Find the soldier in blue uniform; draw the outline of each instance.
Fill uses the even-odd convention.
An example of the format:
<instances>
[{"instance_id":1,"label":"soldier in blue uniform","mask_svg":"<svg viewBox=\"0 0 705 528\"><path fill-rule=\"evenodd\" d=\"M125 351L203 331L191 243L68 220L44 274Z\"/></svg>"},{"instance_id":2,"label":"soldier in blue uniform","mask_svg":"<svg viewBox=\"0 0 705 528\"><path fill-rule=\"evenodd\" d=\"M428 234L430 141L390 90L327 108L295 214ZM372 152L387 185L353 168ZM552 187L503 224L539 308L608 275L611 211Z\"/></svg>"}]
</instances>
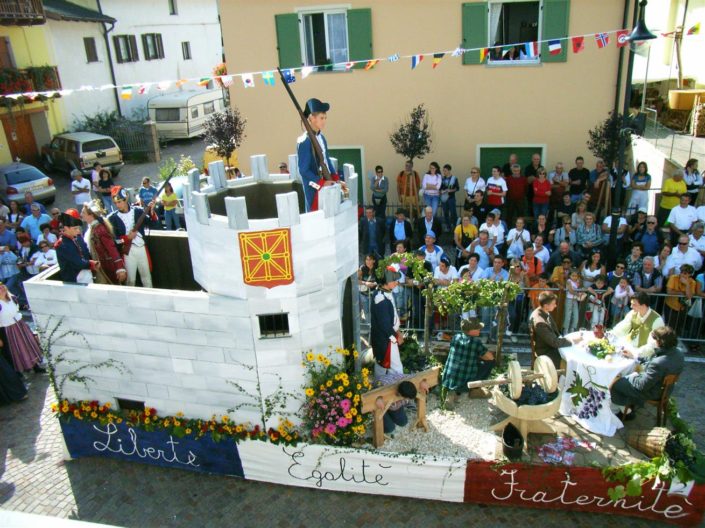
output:
<instances>
[{"instance_id":1,"label":"soldier in blue uniform","mask_svg":"<svg viewBox=\"0 0 705 528\"><path fill-rule=\"evenodd\" d=\"M374 297L371 307L371 345L376 362L375 367L375 377L378 378L391 371L404 374L399 352L399 345L403 344L403 337L399 331L400 323L393 296L392 291L397 285L401 276L398 265L391 265L384 271L384 276L381 280L380 288Z\"/></svg>"},{"instance_id":2,"label":"soldier in blue uniform","mask_svg":"<svg viewBox=\"0 0 705 528\"><path fill-rule=\"evenodd\" d=\"M318 190L323 186L332 185L341 179L335 172L333 164L328 154L327 142L321 131L326 126L327 115L330 105L315 98L307 100L306 106L303 112L311 127L315 133L322 150L325 162L332 176L332 180L324 182L321 181L320 167L317 161L313 147L307 133L303 133L297 140L298 169L301 176L304 189L306 212L318 210Z\"/></svg>"},{"instance_id":3,"label":"soldier in blue uniform","mask_svg":"<svg viewBox=\"0 0 705 528\"><path fill-rule=\"evenodd\" d=\"M61 235L55 246L62 281L76 283L76 282L87 283L92 282L92 271L100 266L99 262L90 259L90 252L82 236L82 222L80 215L76 209L68 209L60 215Z\"/></svg>"}]
</instances>

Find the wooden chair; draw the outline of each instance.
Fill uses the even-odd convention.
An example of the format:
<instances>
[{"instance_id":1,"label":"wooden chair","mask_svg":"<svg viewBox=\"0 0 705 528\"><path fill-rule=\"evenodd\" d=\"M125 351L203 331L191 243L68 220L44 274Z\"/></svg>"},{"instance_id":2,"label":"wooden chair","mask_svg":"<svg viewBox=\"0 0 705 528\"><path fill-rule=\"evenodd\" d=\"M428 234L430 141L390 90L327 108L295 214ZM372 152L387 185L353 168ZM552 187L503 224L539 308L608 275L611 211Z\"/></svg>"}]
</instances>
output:
<instances>
[{"instance_id":1,"label":"wooden chair","mask_svg":"<svg viewBox=\"0 0 705 528\"><path fill-rule=\"evenodd\" d=\"M676 374L671 374L664 377L661 388L661 397L657 400L648 400L647 403L657 407L657 418L656 425L660 427L664 425L667 419L666 412L669 398L672 391L673 387L680 377Z\"/></svg>"}]
</instances>

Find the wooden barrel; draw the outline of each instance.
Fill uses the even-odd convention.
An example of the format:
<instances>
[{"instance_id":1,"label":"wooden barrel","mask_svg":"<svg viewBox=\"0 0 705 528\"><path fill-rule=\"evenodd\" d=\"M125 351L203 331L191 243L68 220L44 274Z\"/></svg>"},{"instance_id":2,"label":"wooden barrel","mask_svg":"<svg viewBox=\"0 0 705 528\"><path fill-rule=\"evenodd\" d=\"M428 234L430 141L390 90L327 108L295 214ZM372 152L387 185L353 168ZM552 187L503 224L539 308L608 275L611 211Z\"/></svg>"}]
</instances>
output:
<instances>
[{"instance_id":1,"label":"wooden barrel","mask_svg":"<svg viewBox=\"0 0 705 528\"><path fill-rule=\"evenodd\" d=\"M668 428L659 427L655 427L647 430L634 430L627 433L626 441L628 445L650 457L655 457L661 455L664 449L667 439L671 432Z\"/></svg>"}]
</instances>

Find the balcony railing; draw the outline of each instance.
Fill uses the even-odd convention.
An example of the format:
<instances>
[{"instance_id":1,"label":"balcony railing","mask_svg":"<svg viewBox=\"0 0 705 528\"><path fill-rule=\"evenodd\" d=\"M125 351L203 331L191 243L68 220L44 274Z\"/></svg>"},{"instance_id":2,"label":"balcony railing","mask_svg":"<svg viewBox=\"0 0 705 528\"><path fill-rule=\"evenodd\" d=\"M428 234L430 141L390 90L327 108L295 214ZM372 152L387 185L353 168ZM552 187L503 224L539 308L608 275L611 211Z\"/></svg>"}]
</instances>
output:
<instances>
[{"instance_id":1,"label":"balcony railing","mask_svg":"<svg viewBox=\"0 0 705 528\"><path fill-rule=\"evenodd\" d=\"M34 92L57 91L61 89L61 84L57 68L54 66L42 66L22 69L8 68L0 68L0 96L4 96L9 94Z\"/></svg>"},{"instance_id":2,"label":"balcony railing","mask_svg":"<svg viewBox=\"0 0 705 528\"><path fill-rule=\"evenodd\" d=\"M45 18L44 9L41 0L0 0L0 24L5 25L26 25L45 24Z\"/></svg>"}]
</instances>

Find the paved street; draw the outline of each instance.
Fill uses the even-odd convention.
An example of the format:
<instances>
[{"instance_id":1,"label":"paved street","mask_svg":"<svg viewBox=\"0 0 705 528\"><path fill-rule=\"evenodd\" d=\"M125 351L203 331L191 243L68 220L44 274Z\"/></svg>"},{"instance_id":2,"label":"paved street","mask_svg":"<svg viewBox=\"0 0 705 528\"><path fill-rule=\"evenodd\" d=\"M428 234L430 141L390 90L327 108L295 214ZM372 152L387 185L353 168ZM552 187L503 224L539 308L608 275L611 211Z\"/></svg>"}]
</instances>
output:
<instances>
[{"instance_id":1,"label":"paved street","mask_svg":"<svg viewBox=\"0 0 705 528\"><path fill-rule=\"evenodd\" d=\"M54 397L45 375L31 375L30 398L24 402L0 408L0 507L5 509L129 527L234 526L313 526L329 524L337 526L383 525L388 526L439 526L505 526L522 524L526 526L592 528L612 526L617 522L623 527L644 527L658 524L625 517L541 510L491 507L322 491L273 485L219 476L211 476L138 464L88 458L67 462L62 461L62 444L58 422L49 409ZM690 362L677 387L676 395L681 403L682 415L696 427L696 438L703 438L705 422L702 411L701 389L705 381L705 365Z\"/></svg>"}]
</instances>

